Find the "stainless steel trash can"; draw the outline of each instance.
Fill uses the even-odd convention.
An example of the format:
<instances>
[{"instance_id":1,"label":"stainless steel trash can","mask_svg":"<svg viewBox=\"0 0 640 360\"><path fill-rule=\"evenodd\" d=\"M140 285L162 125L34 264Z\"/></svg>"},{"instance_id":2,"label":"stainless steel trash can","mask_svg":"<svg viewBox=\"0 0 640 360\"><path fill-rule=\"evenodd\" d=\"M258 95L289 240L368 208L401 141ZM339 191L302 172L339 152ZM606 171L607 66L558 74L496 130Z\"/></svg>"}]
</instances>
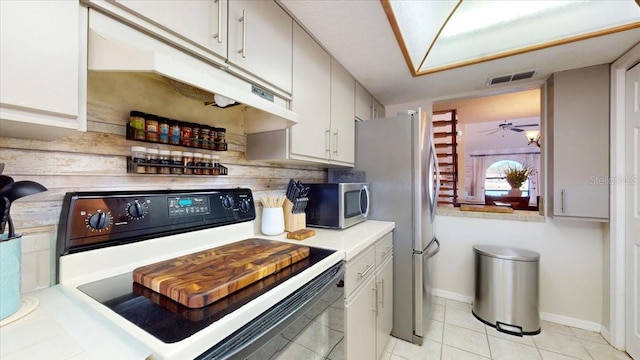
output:
<instances>
[{"instance_id":1,"label":"stainless steel trash can","mask_svg":"<svg viewBox=\"0 0 640 360\"><path fill-rule=\"evenodd\" d=\"M472 313L479 320L486 324L494 327L499 331L518 336L540 334L539 301L539 264L540 254L533 251L512 247L504 246L477 245L473 247L475 255L475 293Z\"/></svg>"}]
</instances>

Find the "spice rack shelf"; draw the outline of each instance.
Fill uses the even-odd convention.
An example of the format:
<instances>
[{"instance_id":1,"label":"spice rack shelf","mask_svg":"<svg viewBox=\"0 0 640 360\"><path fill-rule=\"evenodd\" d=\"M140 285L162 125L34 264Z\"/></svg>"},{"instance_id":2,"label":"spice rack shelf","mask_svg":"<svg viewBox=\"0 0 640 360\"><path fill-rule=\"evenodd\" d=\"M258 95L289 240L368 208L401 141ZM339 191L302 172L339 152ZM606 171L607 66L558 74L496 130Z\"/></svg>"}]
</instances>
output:
<instances>
[{"instance_id":1,"label":"spice rack shelf","mask_svg":"<svg viewBox=\"0 0 640 360\"><path fill-rule=\"evenodd\" d=\"M133 174L156 175L182 175L205 176L211 176L228 175L228 168L222 165L212 166L213 167L191 166L186 166L169 164L147 163L135 162L131 156L127 156L127 172ZM154 170L149 171L150 167ZM175 171L179 169L179 173ZM168 173L165 169L168 169Z\"/></svg>"},{"instance_id":2,"label":"spice rack shelf","mask_svg":"<svg viewBox=\"0 0 640 360\"><path fill-rule=\"evenodd\" d=\"M215 151L227 151L228 145L226 141L203 141L202 139L190 137L191 138L180 137L179 142L171 141L171 137L164 142L160 140L161 138L159 133L155 132L151 138L158 137L157 141L153 140L149 140L150 136L147 130L133 128L130 124L126 124L126 139L131 140L148 143L164 145L179 146L186 148Z\"/></svg>"}]
</instances>

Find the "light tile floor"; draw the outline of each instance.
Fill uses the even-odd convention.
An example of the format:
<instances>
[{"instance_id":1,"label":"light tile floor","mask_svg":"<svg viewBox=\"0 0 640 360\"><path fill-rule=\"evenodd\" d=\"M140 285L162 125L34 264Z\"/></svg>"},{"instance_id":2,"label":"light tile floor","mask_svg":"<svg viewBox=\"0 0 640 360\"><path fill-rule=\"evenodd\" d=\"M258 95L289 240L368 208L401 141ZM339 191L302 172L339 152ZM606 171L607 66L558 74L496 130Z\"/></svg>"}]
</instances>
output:
<instances>
[{"instance_id":1,"label":"light tile floor","mask_svg":"<svg viewBox=\"0 0 640 360\"><path fill-rule=\"evenodd\" d=\"M541 321L542 333L532 336L517 337L499 332L492 327L484 325L472 315L470 304L437 297L431 317L431 325L421 346L391 337L380 360L484 360L488 359L499 360L527 360L531 359L550 360L571 360L575 359L592 360L631 360L625 352L619 351L610 346L600 334L550 322Z\"/></svg>"}]
</instances>

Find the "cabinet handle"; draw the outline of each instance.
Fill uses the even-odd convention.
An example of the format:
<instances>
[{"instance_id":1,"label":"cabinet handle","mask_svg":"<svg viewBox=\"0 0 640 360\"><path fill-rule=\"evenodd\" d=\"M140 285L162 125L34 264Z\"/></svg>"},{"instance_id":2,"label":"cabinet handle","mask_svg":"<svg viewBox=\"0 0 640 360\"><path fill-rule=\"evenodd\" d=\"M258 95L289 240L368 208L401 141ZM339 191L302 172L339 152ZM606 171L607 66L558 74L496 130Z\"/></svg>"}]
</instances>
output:
<instances>
[{"instance_id":1,"label":"cabinet handle","mask_svg":"<svg viewBox=\"0 0 640 360\"><path fill-rule=\"evenodd\" d=\"M218 6L218 26L217 33L213 35L213 38L216 38L218 43L222 43L222 0L214 0L215 4L216 2Z\"/></svg>"},{"instance_id":2,"label":"cabinet handle","mask_svg":"<svg viewBox=\"0 0 640 360\"><path fill-rule=\"evenodd\" d=\"M331 149L330 148L330 131L328 128L325 132L325 152L326 152L330 153Z\"/></svg>"},{"instance_id":3,"label":"cabinet handle","mask_svg":"<svg viewBox=\"0 0 640 360\"><path fill-rule=\"evenodd\" d=\"M242 46L240 50L237 52L241 54L243 58L246 58L246 31L247 17L247 13L246 9L242 9L242 17L238 21L243 23L242 30Z\"/></svg>"},{"instance_id":4,"label":"cabinet handle","mask_svg":"<svg viewBox=\"0 0 640 360\"><path fill-rule=\"evenodd\" d=\"M337 129L334 133L334 151L333 151L337 158L338 154L338 131Z\"/></svg>"},{"instance_id":5,"label":"cabinet handle","mask_svg":"<svg viewBox=\"0 0 640 360\"><path fill-rule=\"evenodd\" d=\"M384 308L384 278L382 278L378 283L380 287L381 292L381 296L379 297L379 301L381 305L382 308Z\"/></svg>"},{"instance_id":6,"label":"cabinet handle","mask_svg":"<svg viewBox=\"0 0 640 360\"><path fill-rule=\"evenodd\" d=\"M360 278L364 277L373 269L374 265L372 264L370 265L368 264L364 272L360 273L360 272L357 273Z\"/></svg>"},{"instance_id":7,"label":"cabinet handle","mask_svg":"<svg viewBox=\"0 0 640 360\"><path fill-rule=\"evenodd\" d=\"M561 212L564 213L565 213L565 191L563 188L561 191Z\"/></svg>"},{"instance_id":8,"label":"cabinet handle","mask_svg":"<svg viewBox=\"0 0 640 360\"><path fill-rule=\"evenodd\" d=\"M394 247L389 246L383 251L382 252L382 258L384 258L390 253L393 248Z\"/></svg>"},{"instance_id":9,"label":"cabinet handle","mask_svg":"<svg viewBox=\"0 0 640 360\"><path fill-rule=\"evenodd\" d=\"M373 287L372 289L374 294L374 300L375 306L373 310L373 312L377 314L378 312L378 296L377 287Z\"/></svg>"}]
</instances>

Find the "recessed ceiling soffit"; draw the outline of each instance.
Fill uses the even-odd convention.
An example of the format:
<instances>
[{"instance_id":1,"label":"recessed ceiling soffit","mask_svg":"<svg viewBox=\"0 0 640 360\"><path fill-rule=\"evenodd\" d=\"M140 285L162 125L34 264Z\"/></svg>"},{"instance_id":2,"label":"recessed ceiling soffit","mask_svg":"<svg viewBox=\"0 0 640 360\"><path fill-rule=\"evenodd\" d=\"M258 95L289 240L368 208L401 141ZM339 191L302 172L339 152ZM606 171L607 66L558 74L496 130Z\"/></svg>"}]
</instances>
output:
<instances>
[{"instance_id":1,"label":"recessed ceiling soffit","mask_svg":"<svg viewBox=\"0 0 640 360\"><path fill-rule=\"evenodd\" d=\"M640 28L640 0L584 1L560 1L518 0L514 1L464 0L419 1L413 0L380 0L410 71L414 77L516 55L623 31Z\"/></svg>"}]
</instances>

